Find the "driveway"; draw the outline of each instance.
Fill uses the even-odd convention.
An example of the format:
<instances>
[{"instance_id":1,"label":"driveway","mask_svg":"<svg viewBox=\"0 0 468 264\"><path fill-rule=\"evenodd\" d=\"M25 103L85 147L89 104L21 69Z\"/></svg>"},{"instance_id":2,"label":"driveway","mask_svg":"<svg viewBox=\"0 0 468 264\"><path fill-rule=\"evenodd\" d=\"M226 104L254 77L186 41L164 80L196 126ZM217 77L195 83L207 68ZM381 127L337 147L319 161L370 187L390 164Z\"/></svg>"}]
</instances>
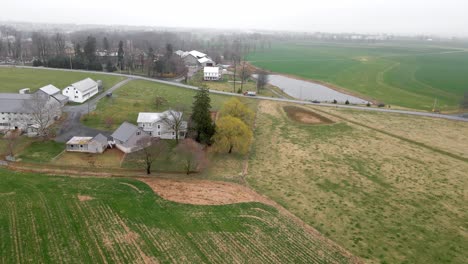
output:
<instances>
[{"instance_id":1,"label":"driveway","mask_svg":"<svg viewBox=\"0 0 468 264\"><path fill-rule=\"evenodd\" d=\"M111 132L87 127L83 125L80 121L82 115L95 110L99 100L106 96L106 93L113 92L132 80L134 78L128 78L118 83L106 91L103 92L86 102L80 105L65 106L63 110L67 115L66 120L62 123L58 129L57 134L55 141L60 142L66 142L74 136L84 136L93 137L99 133L100 133L106 136L110 136Z\"/></svg>"}]
</instances>

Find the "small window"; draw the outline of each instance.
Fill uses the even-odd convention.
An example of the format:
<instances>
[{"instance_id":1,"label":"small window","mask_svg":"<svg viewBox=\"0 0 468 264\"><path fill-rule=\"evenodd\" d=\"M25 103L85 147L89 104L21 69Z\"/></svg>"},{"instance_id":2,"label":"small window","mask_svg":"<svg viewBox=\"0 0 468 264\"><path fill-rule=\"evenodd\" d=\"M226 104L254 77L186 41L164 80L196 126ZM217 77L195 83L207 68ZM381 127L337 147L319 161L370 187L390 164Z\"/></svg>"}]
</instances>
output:
<instances>
[{"instance_id":1,"label":"small window","mask_svg":"<svg viewBox=\"0 0 468 264\"><path fill-rule=\"evenodd\" d=\"M137 131L136 135L140 135L142 133L139 131Z\"/></svg>"},{"instance_id":2,"label":"small window","mask_svg":"<svg viewBox=\"0 0 468 264\"><path fill-rule=\"evenodd\" d=\"M160 132L158 132L158 136L160 136Z\"/></svg>"},{"instance_id":3,"label":"small window","mask_svg":"<svg viewBox=\"0 0 468 264\"><path fill-rule=\"evenodd\" d=\"M160 129L160 125L158 123L157 128Z\"/></svg>"}]
</instances>

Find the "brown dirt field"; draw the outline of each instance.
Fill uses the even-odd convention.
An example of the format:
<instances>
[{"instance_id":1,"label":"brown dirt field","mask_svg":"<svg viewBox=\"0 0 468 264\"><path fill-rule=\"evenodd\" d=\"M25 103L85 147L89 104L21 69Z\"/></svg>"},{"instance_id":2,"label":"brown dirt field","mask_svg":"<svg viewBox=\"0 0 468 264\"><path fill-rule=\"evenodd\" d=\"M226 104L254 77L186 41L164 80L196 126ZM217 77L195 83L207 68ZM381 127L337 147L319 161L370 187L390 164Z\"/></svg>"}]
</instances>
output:
<instances>
[{"instance_id":1,"label":"brown dirt field","mask_svg":"<svg viewBox=\"0 0 468 264\"><path fill-rule=\"evenodd\" d=\"M94 198L90 196L84 195L79 195L77 196L79 200L80 201L82 202L87 201L95 199Z\"/></svg>"},{"instance_id":2,"label":"brown dirt field","mask_svg":"<svg viewBox=\"0 0 468 264\"><path fill-rule=\"evenodd\" d=\"M219 205L249 202L259 202L271 205L274 203L273 202L258 194L252 190L244 186L232 183L211 181L207 180L177 180L158 178L141 178L139 179L147 184L159 195L165 199L179 203L201 205Z\"/></svg>"},{"instance_id":3,"label":"brown dirt field","mask_svg":"<svg viewBox=\"0 0 468 264\"><path fill-rule=\"evenodd\" d=\"M323 116L309 110L300 107L287 105L289 106L284 106L283 109L290 119L291 119L298 122L306 124L329 124L334 122Z\"/></svg>"}]
</instances>

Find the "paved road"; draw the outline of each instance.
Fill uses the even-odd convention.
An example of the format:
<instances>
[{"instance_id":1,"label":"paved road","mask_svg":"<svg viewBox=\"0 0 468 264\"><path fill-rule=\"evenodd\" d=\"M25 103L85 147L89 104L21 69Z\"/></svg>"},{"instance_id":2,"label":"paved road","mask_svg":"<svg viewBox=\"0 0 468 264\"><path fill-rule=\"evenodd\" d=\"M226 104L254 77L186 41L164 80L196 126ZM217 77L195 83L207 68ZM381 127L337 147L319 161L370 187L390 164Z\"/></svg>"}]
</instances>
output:
<instances>
[{"instance_id":1,"label":"paved road","mask_svg":"<svg viewBox=\"0 0 468 264\"><path fill-rule=\"evenodd\" d=\"M323 103L319 104L315 104L307 101L286 99L282 98L274 98L268 97L256 96L251 98L255 99L270 100L275 101L296 103L300 104L309 105L314 105L324 107L332 107L345 108L368 111L372 111L410 115L429 117L447 119L451 120L468 122L468 119L460 116L447 115L424 112L402 110L398 110L366 107ZM121 76L134 79L143 80L159 83L177 86L183 88L195 90L198 90L198 87L188 85L175 82L166 81L149 78L145 77L122 74L117 73L97 72L81 70L59 69L51 68L47 68L24 66L13 66L15 67L22 68L41 69L46 70L69 71L89 73L95 73L118 76ZM217 94L221 94L225 95L243 97L243 95L235 93L225 92L213 90L210 90L210 93ZM4 66L0 65L0 67L13 67L6 65Z\"/></svg>"},{"instance_id":2,"label":"paved road","mask_svg":"<svg viewBox=\"0 0 468 264\"><path fill-rule=\"evenodd\" d=\"M111 133L107 131L99 130L87 127L83 125L80 121L82 115L87 113L96 109L97 102L105 96L108 92L112 92L121 87L133 79L129 78L118 83L106 91L98 95L87 102L83 104L79 105L65 106L63 110L67 115L67 119L62 123L57 132L56 141L61 142L66 142L74 136L94 136L100 133L108 137Z\"/></svg>"}]
</instances>

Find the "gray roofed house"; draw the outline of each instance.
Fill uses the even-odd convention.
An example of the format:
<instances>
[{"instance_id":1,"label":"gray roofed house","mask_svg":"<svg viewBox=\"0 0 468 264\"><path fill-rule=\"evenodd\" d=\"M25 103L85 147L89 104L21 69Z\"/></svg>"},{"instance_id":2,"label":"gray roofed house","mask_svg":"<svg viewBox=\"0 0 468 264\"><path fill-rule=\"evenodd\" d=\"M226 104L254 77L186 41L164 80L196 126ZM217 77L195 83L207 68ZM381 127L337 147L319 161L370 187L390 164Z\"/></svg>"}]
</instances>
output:
<instances>
[{"instance_id":1,"label":"gray roofed house","mask_svg":"<svg viewBox=\"0 0 468 264\"><path fill-rule=\"evenodd\" d=\"M142 146L139 146L138 141L146 137L150 139L150 135L142 129L128 122L123 122L114 132L111 136L113 140L116 147L123 151L123 152L128 153L134 152L142 149Z\"/></svg>"}]
</instances>

